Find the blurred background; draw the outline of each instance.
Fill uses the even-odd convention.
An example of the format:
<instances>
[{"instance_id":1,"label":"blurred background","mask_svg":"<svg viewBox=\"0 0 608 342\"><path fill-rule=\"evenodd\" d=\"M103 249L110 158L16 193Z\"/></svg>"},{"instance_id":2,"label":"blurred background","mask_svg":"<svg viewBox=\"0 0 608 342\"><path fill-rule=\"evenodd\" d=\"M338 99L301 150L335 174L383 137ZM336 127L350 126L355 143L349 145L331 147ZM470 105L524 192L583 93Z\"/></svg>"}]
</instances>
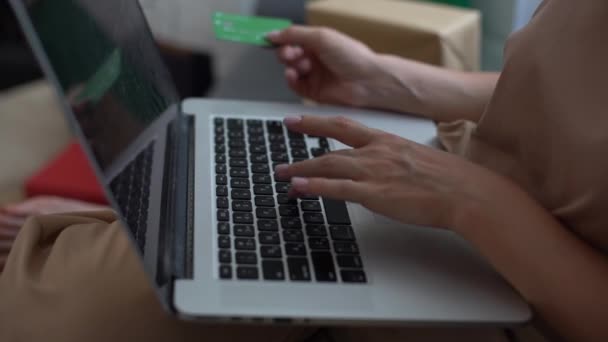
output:
<instances>
[{"instance_id":1,"label":"blurred background","mask_svg":"<svg viewBox=\"0 0 608 342\"><path fill-rule=\"evenodd\" d=\"M307 0L140 0L155 33L166 45L182 47L189 54L166 53L166 57L174 72L184 96L207 94L211 96L272 100L292 100L293 98L282 86L282 71L271 59L265 58L269 53L260 49L215 41L211 36L210 9L231 12L285 17L300 23L305 21ZM479 9L482 14L482 70L500 70L502 63L502 53L505 40L512 31L520 28L528 21L541 0L437 0L436 2ZM42 77L38 67L23 38L7 3L3 0L0 4L0 76L0 90ZM278 82L266 82L280 86L266 89L253 89L243 82L254 84L261 79L267 80L275 76ZM242 77L242 70L250 70L249 65L257 65L254 69L261 72L257 74L251 73L250 77ZM207 79L191 80L186 76L193 70L201 72L199 76ZM239 80L234 79L233 74L240 75ZM204 74L208 66L210 75Z\"/></svg>"},{"instance_id":2,"label":"blurred background","mask_svg":"<svg viewBox=\"0 0 608 342\"><path fill-rule=\"evenodd\" d=\"M274 50L216 41L212 34L211 15L214 11L282 17L297 23L315 22L359 33L362 40L367 33L368 44L407 57L417 54L420 60L439 65L465 70L501 70L504 43L509 34L521 27L530 19L540 0L377 0L356 0L359 6L352 6L354 0L282 0L140 0L141 4L182 97L200 96L288 102L300 101L285 85L282 66L275 60ZM45 81L6 1L0 1L0 204L15 201L33 195L26 190L29 181L63 155L73 139L53 89Z\"/></svg>"}]
</instances>

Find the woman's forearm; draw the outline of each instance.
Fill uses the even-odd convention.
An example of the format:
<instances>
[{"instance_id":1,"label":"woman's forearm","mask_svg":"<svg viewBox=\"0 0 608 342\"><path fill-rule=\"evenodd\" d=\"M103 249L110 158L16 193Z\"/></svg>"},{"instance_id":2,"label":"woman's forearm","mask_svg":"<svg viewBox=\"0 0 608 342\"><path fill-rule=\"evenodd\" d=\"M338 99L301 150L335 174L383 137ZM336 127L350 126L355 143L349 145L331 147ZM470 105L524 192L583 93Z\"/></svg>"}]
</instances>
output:
<instances>
[{"instance_id":1,"label":"woman's forearm","mask_svg":"<svg viewBox=\"0 0 608 342\"><path fill-rule=\"evenodd\" d=\"M389 55L379 55L377 61L381 76L376 84L370 87L370 107L378 108L421 115L443 123L462 119L478 122L495 89L499 73L470 73L450 70Z\"/></svg>"},{"instance_id":2,"label":"woman's forearm","mask_svg":"<svg viewBox=\"0 0 608 342\"><path fill-rule=\"evenodd\" d=\"M557 332L569 340L576 341L608 341L608 327L605 320L608 315L608 258L580 239L563 226L543 208L510 181L497 177L491 188L485 189L490 194L502 194L498 196L488 196L488 202L473 205L462 211L455 223L455 229L476 247L513 286L528 300L547 323Z\"/></svg>"}]
</instances>

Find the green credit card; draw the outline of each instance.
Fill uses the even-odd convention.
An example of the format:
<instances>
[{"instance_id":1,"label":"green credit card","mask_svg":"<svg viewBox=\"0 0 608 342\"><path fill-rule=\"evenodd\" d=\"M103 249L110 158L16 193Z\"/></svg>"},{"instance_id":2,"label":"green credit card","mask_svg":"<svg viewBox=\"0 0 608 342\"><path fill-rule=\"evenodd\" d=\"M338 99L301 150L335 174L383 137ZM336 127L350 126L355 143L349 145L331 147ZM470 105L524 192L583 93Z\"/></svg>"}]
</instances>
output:
<instances>
[{"instance_id":1,"label":"green credit card","mask_svg":"<svg viewBox=\"0 0 608 342\"><path fill-rule=\"evenodd\" d=\"M213 14L213 22L215 34L217 39L222 40L262 46L271 46L271 43L266 40L266 35L271 32L282 30L292 25L292 21L275 18L260 17L237 15L219 12Z\"/></svg>"}]
</instances>

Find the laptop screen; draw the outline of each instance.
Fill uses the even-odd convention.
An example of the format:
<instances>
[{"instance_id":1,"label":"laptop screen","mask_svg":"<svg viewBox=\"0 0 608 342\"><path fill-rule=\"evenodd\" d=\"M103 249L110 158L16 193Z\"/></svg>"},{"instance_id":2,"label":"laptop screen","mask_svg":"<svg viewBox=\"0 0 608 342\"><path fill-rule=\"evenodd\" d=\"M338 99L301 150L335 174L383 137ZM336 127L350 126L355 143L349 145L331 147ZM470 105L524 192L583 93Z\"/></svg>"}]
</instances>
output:
<instances>
[{"instance_id":1,"label":"laptop screen","mask_svg":"<svg viewBox=\"0 0 608 342\"><path fill-rule=\"evenodd\" d=\"M168 72L163 64L137 1L133 0L32 0L25 1L31 20L61 86L66 95L81 129L89 143L102 171L106 171L111 163L136 139L138 135L173 104L178 103L179 99Z\"/></svg>"}]
</instances>

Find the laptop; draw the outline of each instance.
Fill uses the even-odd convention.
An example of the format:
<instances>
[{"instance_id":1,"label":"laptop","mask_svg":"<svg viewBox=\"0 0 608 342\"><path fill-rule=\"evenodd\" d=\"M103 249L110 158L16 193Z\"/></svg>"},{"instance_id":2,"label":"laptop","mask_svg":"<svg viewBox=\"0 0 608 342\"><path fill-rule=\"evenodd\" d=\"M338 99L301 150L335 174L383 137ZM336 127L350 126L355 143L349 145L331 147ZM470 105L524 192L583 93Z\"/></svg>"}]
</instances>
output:
<instances>
[{"instance_id":1,"label":"laptop","mask_svg":"<svg viewBox=\"0 0 608 342\"><path fill-rule=\"evenodd\" d=\"M67 117L84 148L112 207L118 212L163 305L177 317L215 322L247 322L279 324L381 325L480 324L503 326L522 324L531 318L530 306L461 238L446 230L407 225L379 216L356 204L310 196L296 199L288 197L289 181L275 178L273 166L316 157L346 147L330 139L289 132L282 124L283 117L305 113L324 116L343 115L423 144L434 143L435 125L428 120L397 114L334 107L194 98L180 99L160 56L137 0L10 0L12 6L47 77L55 85ZM210 13L200 13L201 18L210 17Z\"/></svg>"}]
</instances>

